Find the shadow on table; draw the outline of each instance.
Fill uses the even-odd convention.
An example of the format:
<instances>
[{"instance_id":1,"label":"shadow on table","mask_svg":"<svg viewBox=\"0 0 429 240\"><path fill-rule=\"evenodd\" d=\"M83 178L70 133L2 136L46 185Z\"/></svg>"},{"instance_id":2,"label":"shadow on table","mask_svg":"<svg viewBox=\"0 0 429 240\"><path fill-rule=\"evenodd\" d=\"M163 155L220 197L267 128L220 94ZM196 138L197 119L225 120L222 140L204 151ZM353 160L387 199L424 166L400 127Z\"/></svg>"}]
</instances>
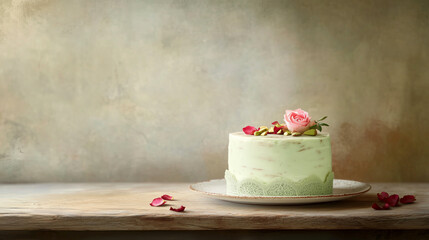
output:
<instances>
[{"instance_id":1,"label":"shadow on table","mask_svg":"<svg viewBox=\"0 0 429 240\"><path fill-rule=\"evenodd\" d=\"M267 210L270 209L276 209L296 211L313 209L319 211L335 211L359 209L368 209L372 210L371 206L373 202L375 202L378 200L373 196L367 197L363 196L356 200L355 198L339 201L320 203L309 204L295 205L268 205L246 204L238 203L223 201L224 200L211 199L210 203L214 206L219 205L223 207L227 206L232 207L238 209L253 209L255 208Z\"/></svg>"}]
</instances>

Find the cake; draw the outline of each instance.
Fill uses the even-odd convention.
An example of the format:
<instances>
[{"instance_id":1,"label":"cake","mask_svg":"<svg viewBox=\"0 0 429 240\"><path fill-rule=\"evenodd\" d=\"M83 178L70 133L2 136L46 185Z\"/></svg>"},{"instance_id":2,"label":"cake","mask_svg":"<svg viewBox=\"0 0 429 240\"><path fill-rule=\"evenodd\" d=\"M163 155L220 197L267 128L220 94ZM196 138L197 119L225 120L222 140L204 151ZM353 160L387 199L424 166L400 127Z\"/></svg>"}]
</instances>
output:
<instances>
[{"instance_id":1,"label":"cake","mask_svg":"<svg viewBox=\"0 0 429 240\"><path fill-rule=\"evenodd\" d=\"M322 122L326 117L318 121L312 121L307 112L299 109L292 111L286 111L285 118L285 124L273 123L274 126L270 128L263 126L256 128L248 126L241 132L229 133L228 168L225 172L225 177L227 189L227 194L243 196L304 196L332 194L334 174L332 168L331 147L329 134L321 133L322 126L329 126Z\"/></svg>"}]
</instances>

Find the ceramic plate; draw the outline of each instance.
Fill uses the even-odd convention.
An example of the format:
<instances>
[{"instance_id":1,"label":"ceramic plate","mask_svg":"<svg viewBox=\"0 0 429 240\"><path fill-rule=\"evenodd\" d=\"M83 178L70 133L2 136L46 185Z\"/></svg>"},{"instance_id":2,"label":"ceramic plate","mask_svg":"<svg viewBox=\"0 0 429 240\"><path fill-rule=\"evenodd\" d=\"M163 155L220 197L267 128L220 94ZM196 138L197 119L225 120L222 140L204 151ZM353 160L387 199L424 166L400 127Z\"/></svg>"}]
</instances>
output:
<instances>
[{"instance_id":1,"label":"ceramic plate","mask_svg":"<svg viewBox=\"0 0 429 240\"><path fill-rule=\"evenodd\" d=\"M279 205L286 205L305 204L327 202L342 200L362 194L370 190L372 188L369 184L356 181L348 180L334 179L333 188L333 194L329 195L311 196L294 196L290 197L280 196L262 196L258 197L246 196L235 196L226 194L226 184L225 179L218 179L197 183L190 185L190 189L200 193L206 194L209 197L222 200L233 202L249 204Z\"/></svg>"}]
</instances>

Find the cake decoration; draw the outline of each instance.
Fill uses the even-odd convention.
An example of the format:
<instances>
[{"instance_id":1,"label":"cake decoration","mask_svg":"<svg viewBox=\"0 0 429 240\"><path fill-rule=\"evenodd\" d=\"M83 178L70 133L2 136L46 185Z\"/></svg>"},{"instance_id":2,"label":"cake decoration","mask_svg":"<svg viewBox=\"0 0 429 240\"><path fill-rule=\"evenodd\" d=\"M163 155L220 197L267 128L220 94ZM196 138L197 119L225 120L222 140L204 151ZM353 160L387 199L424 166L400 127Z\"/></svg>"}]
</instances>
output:
<instances>
[{"instance_id":1,"label":"cake decoration","mask_svg":"<svg viewBox=\"0 0 429 240\"><path fill-rule=\"evenodd\" d=\"M400 199L400 202L403 204L414 203L412 202L416 201L416 199L414 195L406 195Z\"/></svg>"},{"instance_id":2,"label":"cake decoration","mask_svg":"<svg viewBox=\"0 0 429 240\"><path fill-rule=\"evenodd\" d=\"M393 207L398 205L399 201L399 195L395 194L394 194L390 196L384 201L387 203L391 206Z\"/></svg>"},{"instance_id":3,"label":"cake decoration","mask_svg":"<svg viewBox=\"0 0 429 240\"><path fill-rule=\"evenodd\" d=\"M380 200L378 201L383 201L389 197L389 194L386 192L380 192L382 193L377 193L377 198Z\"/></svg>"},{"instance_id":4,"label":"cake decoration","mask_svg":"<svg viewBox=\"0 0 429 240\"><path fill-rule=\"evenodd\" d=\"M159 197L154 199L153 199L151 203L150 202L150 206L156 207L164 205L166 202L166 201Z\"/></svg>"},{"instance_id":5,"label":"cake decoration","mask_svg":"<svg viewBox=\"0 0 429 240\"><path fill-rule=\"evenodd\" d=\"M372 203L372 208L376 210L387 210L391 208L389 207L394 207L399 206L399 202L403 204L412 203L416 200L414 195L406 195L401 198L400 199L398 194L389 195L387 192L380 192L382 193L377 193L377 197L379 201L383 202L382 206L381 206L377 203Z\"/></svg>"},{"instance_id":6,"label":"cake decoration","mask_svg":"<svg viewBox=\"0 0 429 240\"><path fill-rule=\"evenodd\" d=\"M260 130L252 126L247 126L243 128L243 132L248 135L253 135L256 131Z\"/></svg>"},{"instance_id":7,"label":"cake decoration","mask_svg":"<svg viewBox=\"0 0 429 240\"><path fill-rule=\"evenodd\" d=\"M171 212L172 211L179 212L183 212L185 210L185 206L182 205L180 208L176 208L170 207Z\"/></svg>"},{"instance_id":8,"label":"cake decoration","mask_svg":"<svg viewBox=\"0 0 429 240\"><path fill-rule=\"evenodd\" d=\"M165 194L160 197L153 199L151 203L150 202L150 206L157 207L162 206L166 204L166 200L171 201L173 200L173 197L169 195ZM185 206L182 205L181 207L177 208L170 207L171 212L172 211L179 212L183 212L185 210Z\"/></svg>"},{"instance_id":9,"label":"cake decoration","mask_svg":"<svg viewBox=\"0 0 429 240\"><path fill-rule=\"evenodd\" d=\"M303 133L308 130L311 126L315 125L315 121L311 121L311 116L310 118L308 112L302 110L301 108L294 110L286 110L286 114L284 116L284 120L289 131L294 132Z\"/></svg>"},{"instance_id":10,"label":"cake decoration","mask_svg":"<svg viewBox=\"0 0 429 240\"><path fill-rule=\"evenodd\" d=\"M247 126L243 128L243 132L248 135L261 136L265 136L268 134L286 135L297 136L305 135L310 136L317 136L317 130L321 132L322 130L322 126L330 126L326 123L322 122L324 120L328 117L326 116L316 121L312 120L307 112L299 108L295 110L286 110L284 117L285 124L281 124L277 121L271 123L275 126L269 128L265 126L261 126L257 128L253 126Z\"/></svg>"},{"instance_id":11,"label":"cake decoration","mask_svg":"<svg viewBox=\"0 0 429 240\"><path fill-rule=\"evenodd\" d=\"M372 208L376 210L389 210L390 208L389 204L387 203L384 204L380 207L377 203L373 203Z\"/></svg>"},{"instance_id":12,"label":"cake decoration","mask_svg":"<svg viewBox=\"0 0 429 240\"><path fill-rule=\"evenodd\" d=\"M162 199L171 201L172 199L173 201L173 197L169 195L165 194L161 196Z\"/></svg>"},{"instance_id":13,"label":"cake decoration","mask_svg":"<svg viewBox=\"0 0 429 240\"><path fill-rule=\"evenodd\" d=\"M225 178L227 182L227 191L231 194L243 196L297 196L320 195L325 195L330 192L332 192L334 173L330 172L323 180L314 175L311 175L298 181L285 177L277 178L276 180L269 183L258 179L254 179L250 178L239 180L230 171L226 170L225 173Z\"/></svg>"}]
</instances>

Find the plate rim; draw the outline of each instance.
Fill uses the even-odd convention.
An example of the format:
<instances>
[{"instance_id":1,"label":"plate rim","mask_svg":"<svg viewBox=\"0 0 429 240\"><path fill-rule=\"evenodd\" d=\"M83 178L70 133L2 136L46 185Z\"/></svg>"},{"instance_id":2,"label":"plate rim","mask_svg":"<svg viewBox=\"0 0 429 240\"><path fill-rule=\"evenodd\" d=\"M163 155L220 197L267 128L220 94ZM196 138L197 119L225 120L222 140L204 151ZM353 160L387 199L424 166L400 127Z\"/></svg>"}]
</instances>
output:
<instances>
[{"instance_id":1,"label":"plate rim","mask_svg":"<svg viewBox=\"0 0 429 240\"><path fill-rule=\"evenodd\" d=\"M368 183L353 180L341 179L334 179L334 181L337 180L361 183L362 183L366 185L368 187L361 191L352 193L340 194L321 195L301 196L240 196L232 195L217 193L201 191L194 188L193 185L198 184L204 183L208 183L212 181L221 181L226 179L211 179L211 180L194 183L189 185L190 190L200 193L203 193L207 195L226 198L239 199L244 199L242 200L250 199L248 200L259 199L267 200L272 199L272 200L291 199L312 199L329 198L333 198L346 197L358 195L365 193L371 190L372 186Z\"/></svg>"}]
</instances>

